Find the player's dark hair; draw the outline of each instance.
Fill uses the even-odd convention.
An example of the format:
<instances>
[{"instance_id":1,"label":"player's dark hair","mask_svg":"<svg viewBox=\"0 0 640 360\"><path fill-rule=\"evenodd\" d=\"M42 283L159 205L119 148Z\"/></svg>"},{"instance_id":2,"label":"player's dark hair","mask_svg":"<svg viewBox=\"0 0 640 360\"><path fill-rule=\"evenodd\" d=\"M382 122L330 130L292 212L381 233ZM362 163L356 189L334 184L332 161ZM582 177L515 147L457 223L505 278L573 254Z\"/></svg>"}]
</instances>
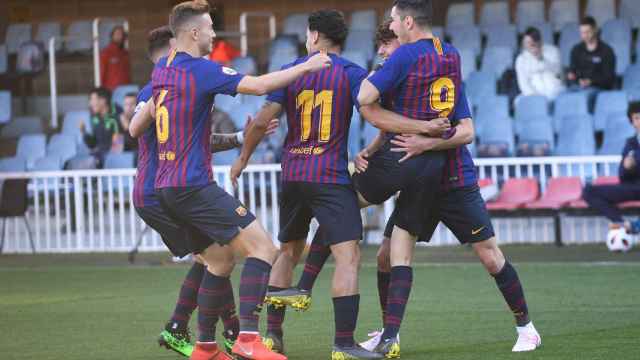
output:
<instances>
[{"instance_id":1,"label":"player's dark hair","mask_svg":"<svg viewBox=\"0 0 640 360\"><path fill-rule=\"evenodd\" d=\"M132 97L137 98L137 94L134 92L129 92L127 93L126 93L124 97L126 98L127 97Z\"/></svg>"},{"instance_id":2,"label":"player's dark hair","mask_svg":"<svg viewBox=\"0 0 640 360\"><path fill-rule=\"evenodd\" d=\"M166 47L169 46L171 40L174 36L169 26L165 25L150 31L147 37L148 45L148 55L150 56L157 51Z\"/></svg>"},{"instance_id":3,"label":"player's dark hair","mask_svg":"<svg viewBox=\"0 0 640 360\"><path fill-rule=\"evenodd\" d=\"M105 100L107 104L110 104L111 100L111 92L107 89L103 87L98 87L92 89L89 94L90 96L95 94L97 96Z\"/></svg>"},{"instance_id":4,"label":"player's dark hair","mask_svg":"<svg viewBox=\"0 0 640 360\"><path fill-rule=\"evenodd\" d=\"M194 0L181 3L173 7L169 19L169 26L174 35L177 35L177 32L182 26L193 18L210 12L210 6L206 0Z\"/></svg>"},{"instance_id":5,"label":"player's dark hair","mask_svg":"<svg viewBox=\"0 0 640 360\"><path fill-rule=\"evenodd\" d=\"M387 19L379 25L375 36L375 40L377 45L386 44L392 41L397 38L396 34L389 28L392 19Z\"/></svg>"},{"instance_id":6,"label":"player's dark hair","mask_svg":"<svg viewBox=\"0 0 640 360\"><path fill-rule=\"evenodd\" d=\"M343 48L348 33L348 29L346 23L345 18L342 12L335 10L319 10L310 14L308 20L308 26L310 31L317 31L334 44Z\"/></svg>"},{"instance_id":7,"label":"player's dark hair","mask_svg":"<svg viewBox=\"0 0 640 360\"><path fill-rule=\"evenodd\" d=\"M581 19L580 25L587 25L593 27L591 28L595 28L597 27L597 23L595 19L591 16L587 16Z\"/></svg>"},{"instance_id":8,"label":"player's dark hair","mask_svg":"<svg viewBox=\"0 0 640 360\"><path fill-rule=\"evenodd\" d=\"M431 0L395 0L393 6L396 7L396 10L402 13L402 17L411 16L418 25L424 27L430 27L432 23L433 15L432 4Z\"/></svg>"},{"instance_id":9,"label":"player's dark hair","mask_svg":"<svg viewBox=\"0 0 640 360\"><path fill-rule=\"evenodd\" d=\"M630 122L632 122L632 115L635 114L639 114L640 112L640 101L635 101L630 103L629 102L628 110L627 114Z\"/></svg>"},{"instance_id":10,"label":"player's dark hair","mask_svg":"<svg viewBox=\"0 0 640 360\"><path fill-rule=\"evenodd\" d=\"M537 28L533 27L528 27L523 35L528 36L535 42L538 43L540 43L542 39L540 31Z\"/></svg>"}]
</instances>

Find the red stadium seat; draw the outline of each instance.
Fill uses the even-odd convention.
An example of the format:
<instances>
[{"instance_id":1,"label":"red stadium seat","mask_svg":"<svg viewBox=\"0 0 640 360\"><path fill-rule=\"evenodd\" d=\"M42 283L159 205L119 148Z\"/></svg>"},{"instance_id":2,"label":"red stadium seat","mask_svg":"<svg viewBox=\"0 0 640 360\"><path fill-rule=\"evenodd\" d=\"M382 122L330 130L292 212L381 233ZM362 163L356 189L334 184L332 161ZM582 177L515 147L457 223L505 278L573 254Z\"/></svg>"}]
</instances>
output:
<instances>
[{"instance_id":1,"label":"red stadium seat","mask_svg":"<svg viewBox=\"0 0 640 360\"><path fill-rule=\"evenodd\" d=\"M595 179L592 183L592 185L612 185L619 184L619 178L616 176L603 176ZM576 209L584 209L588 208L588 204L584 200L580 199L579 200L573 201L569 204L570 207Z\"/></svg>"},{"instance_id":2,"label":"red stadium seat","mask_svg":"<svg viewBox=\"0 0 640 360\"><path fill-rule=\"evenodd\" d=\"M489 178L484 178L486 179L479 179L478 182L478 187L482 188L488 186L492 185L494 184L493 179Z\"/></svg>"},{"instance_id":3,"label":"red stadium seat","mask_svg":"<svg viewBox=\"0 0 640 360\"><path fill-rule=\"evenodd\" d=\"M580 200L582 195L582 184L579 177L561 177L550 179L547 189L541 198L537 201L525 205L526 209L552 209L556 210L561 208L574 201Z\"/></svg>"},{"instance_id":4,"label":"red stadium seat","mask_svg":"<svg viewBox=\"0 0 640 360\"><path fill-rule=\"evenodd\" d=\"M531 178L513 178L506 181L496 201L487 203L487 208L490 210L514 210L522 207L531 202L535 201L539 195L539 191L537 179Z\"/></svg>"}]
</instances>

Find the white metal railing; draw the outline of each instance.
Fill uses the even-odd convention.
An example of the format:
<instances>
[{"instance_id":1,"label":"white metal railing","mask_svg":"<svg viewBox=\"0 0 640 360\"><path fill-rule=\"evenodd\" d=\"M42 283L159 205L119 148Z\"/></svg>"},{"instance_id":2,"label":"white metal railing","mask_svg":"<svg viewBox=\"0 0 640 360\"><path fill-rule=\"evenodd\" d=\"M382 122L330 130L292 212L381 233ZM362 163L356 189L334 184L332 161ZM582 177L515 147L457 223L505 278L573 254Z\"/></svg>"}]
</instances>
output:
<instances>
[{"instance_id":1,"label":"white metal railing","mask_svg":"<svg viewBox=\"0 0 640 360\"><path fill-rule=\"evenodd\" d=\"M31 225L37 252L123 252L131 250L142 236L140 251L159 251L165 248L157 234L144 230L145 226L132 207L132 194L135 169L99 170L13 173L0 173L0 181L15 178L29 179L29 208L25 215ZM491 177L497 184L510 177L530 176L538 179L543 189L549 176L579 176L586 182L598 176L612 175L620 160L620 156L595 156L587 157L497 158L475 160L481 178ZM278 197L280 165L276 164L250 165L239 180L239 191L234 194L252 211L275 239L279 231L279 216ZM553 218L497 218L493 220L498 238L501 243L554 243ZM562 219L563 241L567 243L603 242L606 232L606 220L595 217L573 217L567 216ZM5 227L5 253L26 253L31 251L26 227L20 218L12 218ZM455 237L441 224L434 235L431 245L451 245L457 243ZM229 166L216 166L213 171L217 183L230 193L234 193L228 174ZM393 207L392 201L388 201L379 213L383 214L377 222L382 229ZM373 243L380 240L379 231L368 237Z\"/></svg>"}]
</instances>

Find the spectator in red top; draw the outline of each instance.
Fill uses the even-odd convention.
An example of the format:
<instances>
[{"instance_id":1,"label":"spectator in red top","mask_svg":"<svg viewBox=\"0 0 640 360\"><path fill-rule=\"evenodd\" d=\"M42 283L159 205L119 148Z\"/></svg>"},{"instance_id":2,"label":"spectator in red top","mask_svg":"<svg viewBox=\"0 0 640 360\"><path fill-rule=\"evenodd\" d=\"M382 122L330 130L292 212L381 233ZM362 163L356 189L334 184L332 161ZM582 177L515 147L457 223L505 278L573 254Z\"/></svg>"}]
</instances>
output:
<instances>
[{"instance_id":1,"label":"spectator in red top","mask_svg":"<svg viewBox=\"0 0 640 360\"><path fill-rule=\"evenodd\" d=\"M102 86L112 91L118 86L131 83L130 66L129 54L127 49L125 49L125 44L126 34L122 26L115 26L111 33L111 42L101 51L100 58L100 77Z\"/></svg>"},{"instance_id":2,"label":"spectator in red top","mask_svg":"<svg viewBox=\"0 0 640 360\"><path fill-rule=\"evenodd\" d=\"M230 66L232 60L241 55L240 51L235 48L231 43L227 41L222 38L214 39L213 49L209 56L209 59L218 63L225 66Z\"/></svg>"}]
</instances>

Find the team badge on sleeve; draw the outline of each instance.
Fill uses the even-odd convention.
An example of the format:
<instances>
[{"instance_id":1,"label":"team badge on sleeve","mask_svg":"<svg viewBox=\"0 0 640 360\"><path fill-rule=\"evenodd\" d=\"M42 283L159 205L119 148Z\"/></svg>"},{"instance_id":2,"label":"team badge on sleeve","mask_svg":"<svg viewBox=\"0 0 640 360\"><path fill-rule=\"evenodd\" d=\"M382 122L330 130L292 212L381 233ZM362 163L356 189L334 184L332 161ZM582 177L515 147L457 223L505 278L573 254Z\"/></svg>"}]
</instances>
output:
<instances>
[{"instance_id":1,"label":"team badge on sleeve","mask_svg":"<svg viewBox=\"0 0 640 360\"><path fill-rule=\"evenodd\" d=\"M231 68L226 67L222 67L222 70L224 74L232 76L235 75L239 74L238 73L237 71Z\"/></svg>"}]
</instances>

